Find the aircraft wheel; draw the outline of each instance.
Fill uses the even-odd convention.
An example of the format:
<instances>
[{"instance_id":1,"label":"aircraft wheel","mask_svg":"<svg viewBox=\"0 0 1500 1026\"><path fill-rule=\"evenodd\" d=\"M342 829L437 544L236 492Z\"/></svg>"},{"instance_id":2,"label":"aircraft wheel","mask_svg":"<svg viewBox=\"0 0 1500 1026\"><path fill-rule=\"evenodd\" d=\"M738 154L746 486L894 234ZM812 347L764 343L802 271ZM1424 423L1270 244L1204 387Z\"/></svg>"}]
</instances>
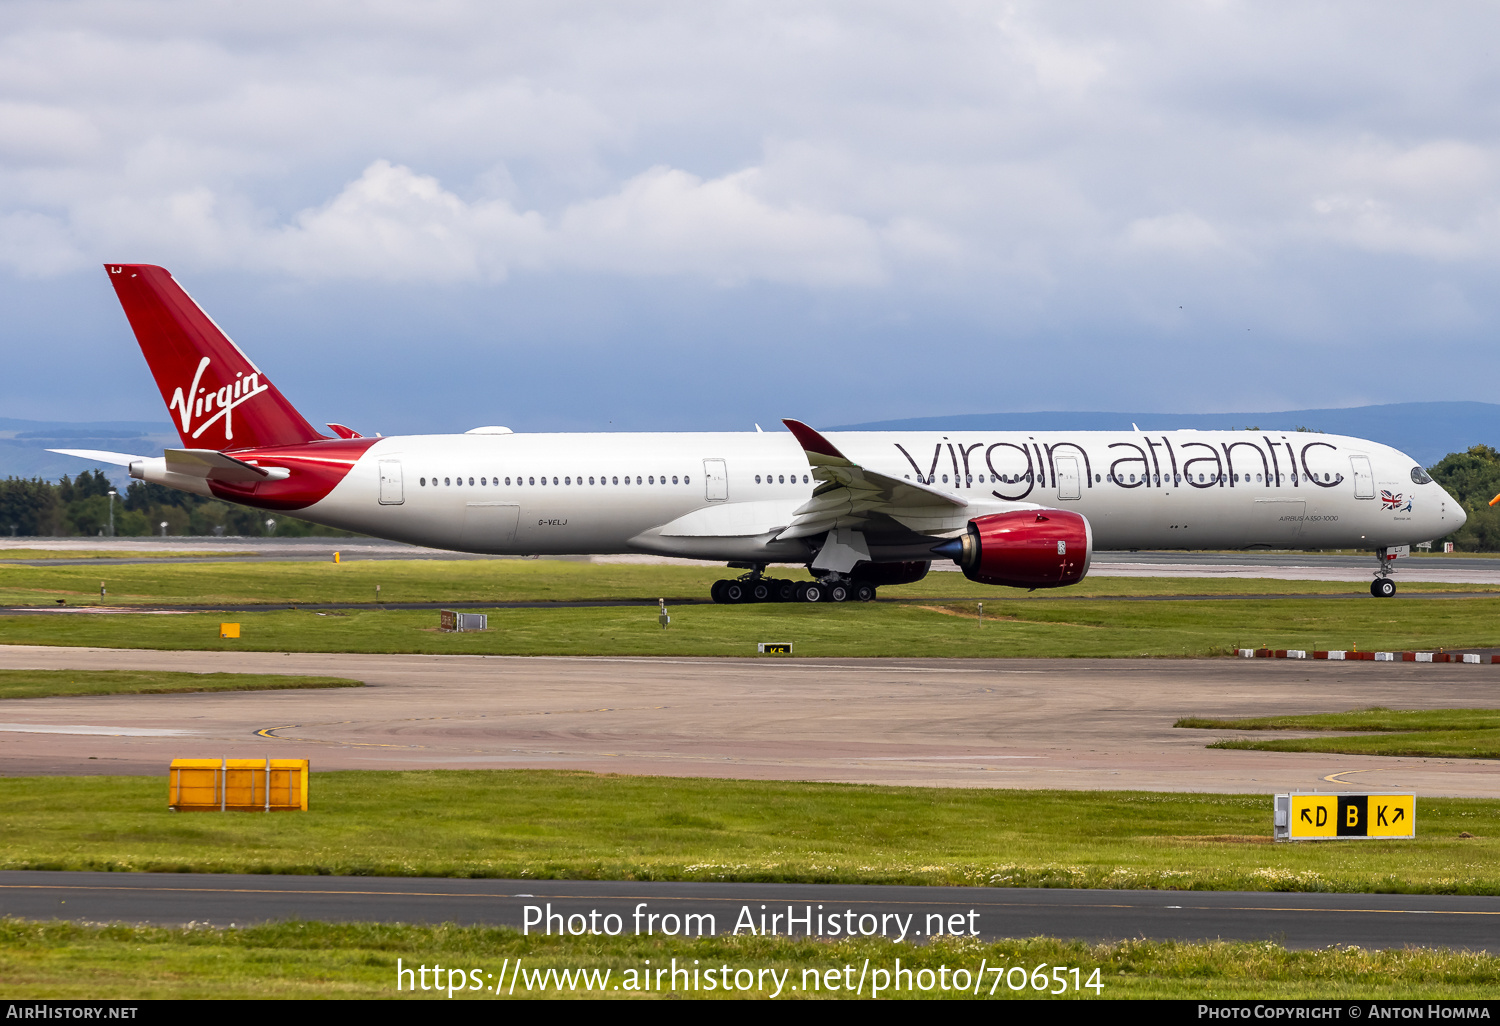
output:
<instances>
[{"instance_id":1,"label":"aircraft wheel","mask_svg":"<svg viewBox=\"0 0 1500 1026\"><path fill-rule=\"evenodd\" d=\"M834 584L828 590L828 599L834 602L844 602L850 597L850 590L847 586L840 584Z\"/></svg>"},{"instance_id":2,"label":"aircraft wheel","mask_svg":"<svg viewBox=\"0 0 1500 1026\"><path fill-rule=\"evenodd\" d=\"M825 589L819 584L814 581L799 585L799 598L803 601L814 603L824 601L826 597Z\"/></svg>"},{"instance_id":3,"label":"aircraft wheel","mask_svg":"<svg viewBox=\"0 0 1500 1026\"><path fill-rule=\"evenodd\" d=\"M853 593L855 599L861 602L868 602L873 600L876 596L876 590L873 585L865 584L856 584Z\"/></svg>"},{"instance_id":4,"label":"aircraft wheel","mask_svg":"<svg viewBox=\"0 0 1500 1026\"><path fill-rule=\"evenodd\" d=\"M772 596L772 588L767 582L761 581L755 583L750 589L751 599L756 602L765 602L771 600Z\"/></svg>"},{"instance_id":5,"label":"aircraft wheel","mask_svg":"<svg viewBox=\"0 0 1500 1026\"><path fill-rule=\"evenodd\" d=\"M793 601L798 598L796 582L785 580L777 581L774 591L776 600L783 602Z\"/></svg>"},{"instance_id":6,"label":"aircraft wheel","mask_svg":"<svg viewBox=\"0 0 1500 1026\"><path fill-rule=\"evenodd\" d=\"M725 585L730 582L721 579L717 581L711 586L710 595L713 602L720 604L726 603L728 600L724 597L723 590Z\"/></svg>"},{"instance_id":7,"label":"aircraft wheel","mask_svg":"<svg viewBox=\"0 0 1500 1026\"><path fill-rule=\"evenodd\" d=\"M1393 596L1396 592L1396 583L1388 578L1379 578L1372 582L1371 589L1372 596L1379 598L1388 598Z\"/></svg>"},{"instance_id":8,"label":"aircraft wheel","mask_svg":"<svg viewBox=\"0 0 1500 1026\"><path fill-rule=\"evenodd\" d=\"M733 604L743 603L749 600L749 589L740 581L725 581L722 591L725 602Z\"/></svg>"}]
</instances>

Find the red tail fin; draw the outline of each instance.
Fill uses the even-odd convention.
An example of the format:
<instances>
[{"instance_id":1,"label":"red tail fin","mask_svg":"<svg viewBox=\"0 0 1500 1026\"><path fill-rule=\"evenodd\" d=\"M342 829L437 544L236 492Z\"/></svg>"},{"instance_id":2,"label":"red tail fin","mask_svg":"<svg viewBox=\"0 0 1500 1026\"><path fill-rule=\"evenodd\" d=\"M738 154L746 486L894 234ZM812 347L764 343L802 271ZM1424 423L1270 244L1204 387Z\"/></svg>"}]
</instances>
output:
<instances>
[{"instance_id":1,"label":"red tail fin","mask_svg":"<svg viewBox=\"0 0 1500 1026\"><path fill-rule=\"evenodd\" d=\"M163 268L151 265L111 264L105 267L186 448L236 449L300 443L322 438L232 341L210 319Z\"/></svg>"}]
</instances>

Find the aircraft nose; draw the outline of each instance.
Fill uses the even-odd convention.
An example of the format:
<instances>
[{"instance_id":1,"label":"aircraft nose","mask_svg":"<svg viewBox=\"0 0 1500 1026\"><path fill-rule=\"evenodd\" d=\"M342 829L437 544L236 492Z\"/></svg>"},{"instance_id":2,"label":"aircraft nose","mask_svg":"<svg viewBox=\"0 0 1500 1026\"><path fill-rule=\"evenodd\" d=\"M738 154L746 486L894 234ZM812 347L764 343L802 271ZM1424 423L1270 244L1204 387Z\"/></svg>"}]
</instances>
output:
<instances>
[{"instance_id":1,"label":"aircraft nose","mask_svg":"<svg viewBox=\"0 0 1500 1026\"><path fill-rule=\"evenodd\" d=\"M1450 493L1443 489L1444 499L1442 503L1442 518L1437 529L1441 534L1451 534L1461 529L1467 521L1468 517L1461 503Z\"/></svg>"}]
</instances>

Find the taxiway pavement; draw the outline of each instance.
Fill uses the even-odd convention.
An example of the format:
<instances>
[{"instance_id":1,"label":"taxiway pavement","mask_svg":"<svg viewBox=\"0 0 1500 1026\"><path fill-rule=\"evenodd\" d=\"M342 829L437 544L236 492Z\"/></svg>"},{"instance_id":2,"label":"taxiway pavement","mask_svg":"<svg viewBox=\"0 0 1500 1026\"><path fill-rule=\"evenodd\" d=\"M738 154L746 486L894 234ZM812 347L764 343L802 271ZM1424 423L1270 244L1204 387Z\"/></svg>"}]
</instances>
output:
<instances>
[{"instance_id":1,"label":"taxiway pavement","mask_svg":"<svg viewBox=\"0 0 1500 1026\"><path fill-rule=\"evenodd\" d=\"M657 775L832 781L903 785L1272 793L1297 789L1414 790L1423 795L1500 797L1500 776L1493 761L1210 750L1204 745L1234 733L1173 728L1178 717L1330 712L1380 705L1405 708L1494 707L1500 703L1500 665L1250 660L1008 660L580 658L229 652L221 653L0 646L0 667L322 674L357 678L367 688L14 699L0 706L0 774L162 774L172 757L309 757L315 769L552 768ZM1256 737L1300 736L1294 733L1257 732Z\"/></svg>"}]
</instances>

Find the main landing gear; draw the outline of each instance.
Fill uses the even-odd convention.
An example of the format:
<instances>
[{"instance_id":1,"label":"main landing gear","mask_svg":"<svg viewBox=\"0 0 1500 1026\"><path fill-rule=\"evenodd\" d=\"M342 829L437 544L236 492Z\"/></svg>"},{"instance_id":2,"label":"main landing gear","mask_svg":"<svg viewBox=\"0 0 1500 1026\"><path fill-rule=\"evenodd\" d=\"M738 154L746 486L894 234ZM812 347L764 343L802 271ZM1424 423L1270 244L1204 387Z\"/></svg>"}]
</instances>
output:
<instances>
[{"instance_id":1,"label":"main landing gear","mask_svg":"<svg viewBox=\"0 0 1500 1026\"><path fill-rule=\"evenodd\" d=\"M739 578L719 580L712 586L710 594L714 602L722 604L734 604L760 602L842 602L850 600L868 602L876 597L876 586L839 575L832 575L812 581L793 581L763 577L763 567L758 567Z\"/></svg>"},{"instance_id":2,"label":"main landing gear","mask_svg":"<svg viewBox=\"0 0 1500 1026\"><path fill-rule=\"evenodd\" d=\"M1392 578L1394 557L1388 557L1387 548L1377 548L1376 553L1379 564L1375 579L1371 582L1370 590L1372 597L1385 598L1393 597L1396 592L1396 583Z\"/></svg>"}]
</instances>

